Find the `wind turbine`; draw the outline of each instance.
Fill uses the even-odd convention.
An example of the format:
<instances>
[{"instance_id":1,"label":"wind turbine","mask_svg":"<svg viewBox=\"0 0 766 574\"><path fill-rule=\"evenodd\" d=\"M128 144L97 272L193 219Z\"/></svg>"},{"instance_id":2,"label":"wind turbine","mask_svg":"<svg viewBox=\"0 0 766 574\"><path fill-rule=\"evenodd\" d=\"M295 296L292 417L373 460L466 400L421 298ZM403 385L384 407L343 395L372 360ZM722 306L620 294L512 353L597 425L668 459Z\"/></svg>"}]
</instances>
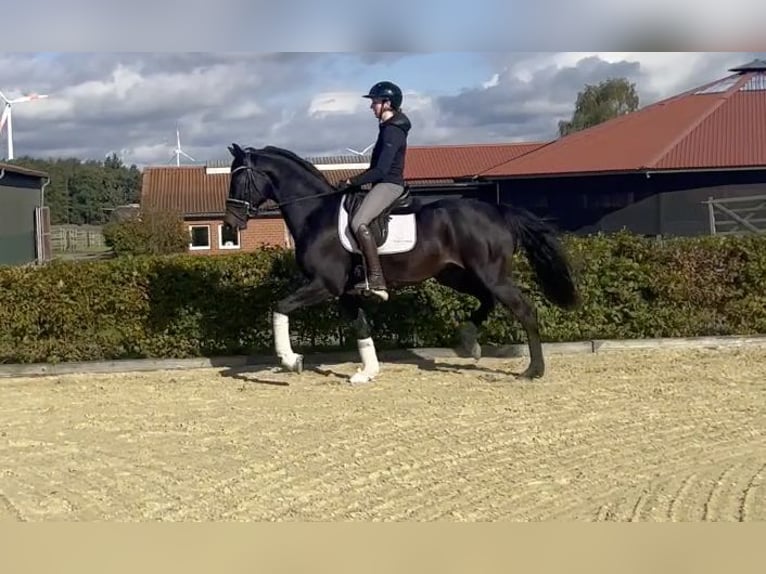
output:
<instances>
[{"instance_id":1,"label":"wind turbine","mask_svg":"<svg viewBox=\"0 0 766 574\"><path fill-rule=\"evenodd\" d=\"M4 107L2 115L0 118L0 132L7 121L7 138L8 154L7 159L10 160L14 159L13 137L12 118L12 105L35 100L48 98L48 95L44 95L34 93L26 94L20 97L12 99L8 99L1 91L0 96L4 102Z\"/></svg>"},{"instance_id":2,"label":"wind turbine","mask_svg":"<svg viewBox=\"0 0 766 574\"><path fill-rule=\"evenodd\" d=\"M363 156L365 156L370 149L376 144L372 143L365 148L361 151L358 151L351 148L346 148L346 150L356 155Z\"/></svg>"},{"instance_id":3,"label":"wind turbine","mask_svg":"<svg viewBox=\"0 0 766 574\"><path fill-rule=\"evenodd\" d=\"M176 134L177 132L177 146L173 153L176 158L176 165L180 168L180 156L183 155L188 158L192 161L196 161L195 159L181 149L180 135L180 131L177 127Z\"/></svg>"}]
</instances>

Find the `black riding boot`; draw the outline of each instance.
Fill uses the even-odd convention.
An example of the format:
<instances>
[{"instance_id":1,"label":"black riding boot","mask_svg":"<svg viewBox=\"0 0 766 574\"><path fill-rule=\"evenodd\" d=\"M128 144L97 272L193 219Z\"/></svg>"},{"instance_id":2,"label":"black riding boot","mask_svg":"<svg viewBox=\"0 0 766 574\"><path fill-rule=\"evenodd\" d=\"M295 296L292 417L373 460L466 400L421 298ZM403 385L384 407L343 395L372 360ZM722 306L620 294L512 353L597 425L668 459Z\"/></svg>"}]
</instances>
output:
<instances>
[{"instance_id":1,"label":"black riding boot","mask_svg":"<svg viewBox=\"0 0 766 574\"><path fill-rule=\"evenodd\" d=\"M362 224L358 229L356 236L366 263L367 282L362 281L356 285L356 288L362 290L368 290L385 301L388 299L387 287L384 279L374 238L367 225Z\"/></svg>"}]
</instances>

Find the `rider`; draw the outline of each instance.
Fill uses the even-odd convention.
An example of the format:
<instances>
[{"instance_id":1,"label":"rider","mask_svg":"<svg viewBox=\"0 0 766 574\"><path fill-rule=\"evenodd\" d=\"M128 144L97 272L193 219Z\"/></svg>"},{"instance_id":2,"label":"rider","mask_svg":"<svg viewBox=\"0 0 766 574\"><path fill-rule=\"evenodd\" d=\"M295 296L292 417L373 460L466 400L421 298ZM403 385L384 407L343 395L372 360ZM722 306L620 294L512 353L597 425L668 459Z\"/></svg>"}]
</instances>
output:
<instances>
[{"instance_id":1,"label":"rider","mask_svg":"<svg viewBox=\"0 0 766 574\"><path fill-rule=\"evenodd\" d=\"M404 172L407 138L411 125L409 118L401 111L402 91L396 84L384 80L373 85L364 97L371 99L370 107L379 122L379 130L377 140L372 152L370 166L366 171L339 184L339 188L368 184L374 184L351 220L351 228L360 246L366 262L368 281L357 284L356 289L368 290L385 301L388 297L387 288L383 275L375 242L368 226L371 221L404 193Z\"/></svg>"}]
</instances>

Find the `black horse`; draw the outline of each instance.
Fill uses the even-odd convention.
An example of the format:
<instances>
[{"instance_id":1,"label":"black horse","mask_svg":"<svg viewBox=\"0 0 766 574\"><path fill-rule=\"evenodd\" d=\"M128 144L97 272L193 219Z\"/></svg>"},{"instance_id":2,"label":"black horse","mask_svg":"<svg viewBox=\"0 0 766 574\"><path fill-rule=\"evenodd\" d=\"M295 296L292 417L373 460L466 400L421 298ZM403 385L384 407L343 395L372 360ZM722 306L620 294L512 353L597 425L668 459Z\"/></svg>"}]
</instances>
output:
<instances>
[{"instance_id":1,"label":"black horse","mask_svg":"<svg viewBox=\"0 0 766 574\"><path fill-rule=\"evenodd\" d=\"M389 289L420 283L431 278L448 287L477 298L480 305L460 328L460 354L480 358L481 349L477 342L477 332L498 301L508 307L522 324L528 339L530 363L520 377L533 378L543 376L545 368L536 312L510 277L511 258L519 245L525 249L545 296L556 305L569 310L578 304L578 296L569 263L553 229L536 217L522 210L469 199L443 199L423 205L406 191L401 199L373 223L374 230L381 255L381 263ZM297 309L338 297L342 314L353 325L363 366L352 378L352 382L369 382L380 370L369 324L361 305L361 294L353 291L355 271L362 268L357 244L345 227L359 201L361 190L339 193L315 166L290 151L272 146L256 149L233 144L228 148L233 157L225 220L226 225L242 229L265 201L270 200L277 203L294 240L296 261L309 283L277 303L273 316L275 350L284 368L297 372L303 369L302 356L292 351L287 316Z\"/></svg>"}]
</instances>

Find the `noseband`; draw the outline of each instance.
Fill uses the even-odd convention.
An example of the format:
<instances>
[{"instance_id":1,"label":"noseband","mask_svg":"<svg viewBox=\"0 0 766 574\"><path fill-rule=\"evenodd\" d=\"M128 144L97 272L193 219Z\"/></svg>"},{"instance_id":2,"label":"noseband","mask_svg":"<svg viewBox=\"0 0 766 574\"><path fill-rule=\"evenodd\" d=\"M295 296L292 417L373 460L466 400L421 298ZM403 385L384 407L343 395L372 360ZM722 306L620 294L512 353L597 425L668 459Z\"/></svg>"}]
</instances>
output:
<instances>
[{"instance_id":1,"label":"noseband","mask_svg":"<svg viewBox=\"0 0 766 574\"><path fill-rule=\"evenodd\" d=\"M231 208L232 211L237 212L249 218L258 214L258 207L253 207L249 201L231 198L227 198L226 202L227 208ZM249 171L255 173L257 173L254 167L242 165L230 171L232 175L240 171Z\"/></svg>"}]
</instances>

